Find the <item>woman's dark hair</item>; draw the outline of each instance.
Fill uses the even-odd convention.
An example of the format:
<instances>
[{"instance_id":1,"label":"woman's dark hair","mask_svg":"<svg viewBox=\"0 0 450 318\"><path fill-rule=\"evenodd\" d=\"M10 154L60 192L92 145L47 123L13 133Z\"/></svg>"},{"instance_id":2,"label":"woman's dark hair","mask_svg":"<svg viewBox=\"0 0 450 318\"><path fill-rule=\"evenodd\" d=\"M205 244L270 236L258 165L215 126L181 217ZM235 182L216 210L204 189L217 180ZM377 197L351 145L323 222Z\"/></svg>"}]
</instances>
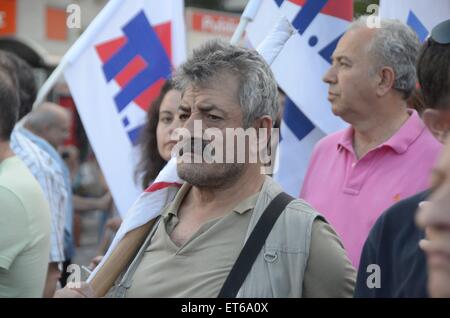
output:
<instances>
[{"instance_id":1,"label":"woman's dark hair","mask_svg":"<svg viewBox=\"0 0 450 318\"><path fill-rule=\"evenodd\" d=\"M408 98L407 103L408 107L414 109L418 112L421 117L423 113L427 108L420 88L416 87L418 88L415 88L410 97Z\"/></svg>"},{"instance_id":2,"label":"woman's dark hair","mask_svg":"<svg viewBox=\"0 0 450 318\"><path fill-rule=\"evenodd\" d=\"M159 153L157 143L157 128L159 120L159 113L161 104L165 96L170 90L175 89L172 80L167 80L162 87L159 95L153 102L147 112L147 122L141 132L139 139L139 143L141 150L141 159L137 167L135 174L135 179L136 181L142 178L141 184L143 189L147 188L150 182L155 179L166 163Z\"/></svg>"},{"instance_id":3,"label":"woman's dark hair","mask_svg":"<svg viewBox=\"0 0 450 318\"><path fill-rule=\"evenodd\" d=\"M448 89L450 86L450 44L441 44L429 38L423 45L420 51L418 59L417 68L418 79L420 84L423 96L427 107L434 108L438 108L447 107L446 103L450 95Z\"/></svg>"}]
</instances>

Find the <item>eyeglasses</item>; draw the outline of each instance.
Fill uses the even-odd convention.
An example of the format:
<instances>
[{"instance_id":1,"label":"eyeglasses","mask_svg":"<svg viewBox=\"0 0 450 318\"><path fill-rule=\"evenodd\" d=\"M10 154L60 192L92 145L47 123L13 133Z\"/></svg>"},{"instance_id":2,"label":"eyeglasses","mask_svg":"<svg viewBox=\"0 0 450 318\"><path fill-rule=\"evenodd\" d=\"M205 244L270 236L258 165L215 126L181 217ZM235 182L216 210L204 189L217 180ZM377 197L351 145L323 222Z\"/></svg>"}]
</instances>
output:
<instances>
[{"instance_id":1,"label":"eyeglasses","mask_svg":"<svg viewBox=\"0 0 450 318\"><path fill-rule=\"evenodd\" d=\"M441 23L434 27L431 33L430 37L437 43L447 45L445 44L450 44L450 19Z\"/></svg>"}]
</instances>

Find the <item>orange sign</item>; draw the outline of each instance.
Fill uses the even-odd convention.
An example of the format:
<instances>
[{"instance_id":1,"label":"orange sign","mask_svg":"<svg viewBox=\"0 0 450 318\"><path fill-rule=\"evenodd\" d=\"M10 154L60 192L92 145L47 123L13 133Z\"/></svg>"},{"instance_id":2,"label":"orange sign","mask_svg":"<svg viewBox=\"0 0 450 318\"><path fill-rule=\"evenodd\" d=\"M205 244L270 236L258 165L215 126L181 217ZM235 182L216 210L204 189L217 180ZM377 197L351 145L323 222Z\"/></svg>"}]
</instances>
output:
<instances>
[{"instance_id":1,"label":"orange sign","mask_svg":"<svg viewBox=\"0 0 450 318\"><path fill-rule=\"evenodd\" d=\"M51 40L66 41L67 39L66 11L63 9L55 8L51 7L47 7L46 12L46 33L47 39Z\"/></svg>"},{"instance_id":2,"label":"orange sign","mask_svg":"<svg viewBox=\"0 0 450 318\"><path fill-rule=\"evenodd\" d=\"M210 33L218 34L226 36L231 36L236 28L239 22L239 17L237 16L206 12L207 11L193 11L191 18L191 29L195 31Z\"/></svg>"},{"instance_id":3,"label":"orange sign","mask_svg":"<svg viewBox=\"0 0 450 318\"><path fill-rule=\"evenodd\" d=\"M15 34L16 30L16 0L0 0L0 36L3 36Z\"/></svg>"}]
</instances>

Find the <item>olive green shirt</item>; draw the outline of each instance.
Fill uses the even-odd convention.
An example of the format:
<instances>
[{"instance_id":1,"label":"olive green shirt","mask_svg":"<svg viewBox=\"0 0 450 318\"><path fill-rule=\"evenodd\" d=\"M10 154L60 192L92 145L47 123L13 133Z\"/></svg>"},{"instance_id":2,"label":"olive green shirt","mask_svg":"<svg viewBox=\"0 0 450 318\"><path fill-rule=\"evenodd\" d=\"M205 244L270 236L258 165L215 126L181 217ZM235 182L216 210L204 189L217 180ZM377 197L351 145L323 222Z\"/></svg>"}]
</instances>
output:
<instances>
[{"instance_id":1,"label":"olive green shirt","mask_svg":"<svg viewBox=\"0 0 450 318\"><path fill-rule=\"evenodd\" d=\"M206 222L185 244L179 247L171 240L170 235L178 223L177 212L185 196L191 187L185 183L173 201L162 211L162 218L132 277L131 285L127 292L125 297L183 297L187 298L210 297L217 297L225 280L236 260L243 246L249 224L259 193L253 195L240 203L226 215ZM313 224L310 251L304 279L303 297L320 297L324 295L329 295L339 297L352 296L355 279L355 272L347 258L343 249L342 244L331 227L325 222L320 219L316 219ZM342 286L342 281L346 281L348 286Z\"/></svg>"}]
</instances>

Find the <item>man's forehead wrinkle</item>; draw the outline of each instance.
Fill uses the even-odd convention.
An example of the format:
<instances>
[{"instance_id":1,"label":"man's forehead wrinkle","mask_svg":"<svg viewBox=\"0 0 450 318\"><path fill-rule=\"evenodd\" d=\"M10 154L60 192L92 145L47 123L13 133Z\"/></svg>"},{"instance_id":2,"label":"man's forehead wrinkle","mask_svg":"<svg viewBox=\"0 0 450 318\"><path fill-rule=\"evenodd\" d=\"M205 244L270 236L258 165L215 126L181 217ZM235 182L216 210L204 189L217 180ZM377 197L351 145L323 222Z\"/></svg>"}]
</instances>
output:
<instances>
[{"instance_id":1,"label":"man's forehead wrinkle","mask_svg":"<svg viewBox=\"0 0 450 318\"><path fill-rule=\"evenodd\" d=\"M185 100L190 102L194 104L215 104L215 100L217 97L218 93L216 89L214 88L208 88L204 87L206 88L202 88L194 89L194 88L186 90L182 97L182 100Z\"/></svg>"},{"instance_id":2,"label":"man's forehead wrinkle","mask_svg":"<svg viewBox=\"0 0 450 318\"><path fill-rule=\"evenodd\" d=\"M186 106L191 107L195 104L196 95L192 88L188 87L184 92L183 90L181 102L182 106Z\"/></svg>"}]
</instances>

